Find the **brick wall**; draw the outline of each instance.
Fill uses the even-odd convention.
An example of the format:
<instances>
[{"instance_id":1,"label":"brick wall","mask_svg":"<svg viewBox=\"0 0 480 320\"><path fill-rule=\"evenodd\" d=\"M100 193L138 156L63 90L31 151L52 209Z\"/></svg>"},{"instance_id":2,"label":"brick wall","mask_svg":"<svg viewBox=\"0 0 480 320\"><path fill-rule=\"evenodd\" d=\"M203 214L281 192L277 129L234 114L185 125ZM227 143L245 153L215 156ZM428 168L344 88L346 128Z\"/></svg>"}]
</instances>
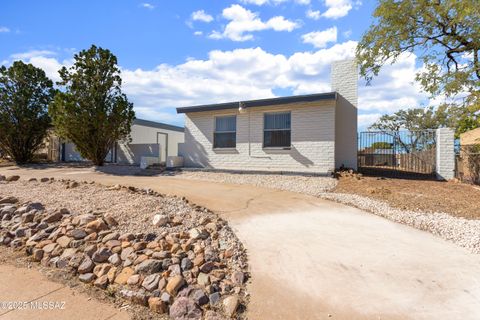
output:
<instances>
[{"instance_id":1,"label":"brick wall","mask_svg":"<svg viewBox=\"0 0 480 320\"><path fill-rule=\"evenodd\" d=\"M437 151L436 158L436 169L437 177L442 180L446 180L453 179L455 174L455 162L454 139L454 133L452 129L446 128L441 128L436 130L436 138L437 142L436 151Z\"/></svg>"},{"instance_id":2,"label":"brick wall","mask_svg":"<svg viewBox=\"0 0 480 320\"><path fill-rule=\"evenodd\" d=\"M338 92L339 96L337 100L336 114L335 119L336 124L335 135L335 154L336 158L335 165L337 169L341 166L357 169L357 115L358 93L358 69L354 60L344 60L332 63L331 74L332 90Z\"/></svg>"},{"instance_id":3,"label":"brick wall","mask_svg":"<svg viewBox=\"0 0 480 320\"><path fill-rule=\"evenodd\" d=\"M239 113L237 109L224 110L212 112L198 112L185 114L185 142L180 151L187 167L201 167L231 170L254 170L325 173L330 172L335 168L335 101L319 101L312 103L292 104L246 109L245 113ZM281 150L263 149L263 113L277 111L291 111L291 150ZM237 147L233 150L213 150L214 117L220 115L228 115L234 113L237 117Z\"/></svg>"}]
</instances>

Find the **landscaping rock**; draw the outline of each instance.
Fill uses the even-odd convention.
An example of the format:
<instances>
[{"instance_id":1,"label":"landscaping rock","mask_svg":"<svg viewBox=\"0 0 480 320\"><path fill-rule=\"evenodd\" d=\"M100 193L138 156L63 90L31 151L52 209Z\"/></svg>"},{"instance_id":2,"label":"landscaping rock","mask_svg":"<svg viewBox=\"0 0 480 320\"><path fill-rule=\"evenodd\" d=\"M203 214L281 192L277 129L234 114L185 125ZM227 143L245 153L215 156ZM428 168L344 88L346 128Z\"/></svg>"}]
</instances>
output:
<instances>
[{"instance_id":1,"label":"landscaping rock","mask_svg":"<svg viewBox=\"0 0 480 320\"><path fill-rule=\"evenodd\" d=\"M0 204L14 204L18 202L18 199L16 197L8 196L10 197L5 197L0 199Z\"/></svg>"},{"instance_id":2,"label":"landscaping rock","mask_svg":"<svg viewBox=\"0 0 480 320\"><path fill-rule=\"evenodd\" d=\"M86 274L82 274L79 276L79 280L83 282L88 283L92 282L95 278L95 275L92 273L84 273Z\"/></svg>"},{"instance_id":3,"label":"landscaping rock","mask_svg":"<svg viewBox=\"0 0 480 320\"><path fill-rule=\"evenodd\" d=\"M109 283L107 275L103 275L95 280L94 285L95 286L102 289L106 289Z\"/></svg>"},{"instance_id":4,"label":"landscaping rock","mask_svg":"<svg viewBox=\"0 0 480 320\"><path fill-rule=\"evenodd\" d=\"M167 306L164 301L163 301L158 297L150 297L148 300L148 305L150 310L156 313L162 314L167 312Z\"/></svg>"},{"instance_id":5,"label":"landscaping rock","mask_svg":"<svg viewBox=\"0 0 480 320\"><path fill-rule=\"evenodd\" d=\"M165 226L168 222L169 220L168 216L161 214L156 214L153 218L153 222L152 220L153 225L157 227L161 227Z\"/></svg>"},{"instance_id":6,"label":"landscaping rock","mask_svg":"<svg viewBox=\"0 0 480 320\"><path fill-rule=\"evenodd\" d=\"M161 271L162 267L162 262L158 260L152 259L147 259L135 267L135 271L138 273L145 274L150 274L155 273Z\"/></svg>"},{"instance_id":7,"label":"landscaping rock","mask_svg":"<svg viewBox=\"0 0 480 320\"><path fill-rule=\"evenodd\" d=\"M107 261L108 259L112 254L111 250L105 247L102 247L95 252L92 257L92 260L97 263L102 263Z\"/></svg>"},{"instance_id":8,"label":"landscaping rock","mask_svg":"<svg viewBox=\"0 0 480 320\"><path fill-rule=\"evenodd\" d=\"M239 305L239 300L237 296L228 296L223 300L223 304L224 310L226 314L228 317L232 317L235 313Z\"/></svg>"},{"instance_id":9,"label":"landscaping rock","mask_svg":"<svg viewBox=\"0 0 480 320\"><path fill-rule=\"evenodd\" d=\"M158 284L160 279L160 275L158 274L152 274L148 276L147 276L142 283L142 285L146 290L151 291L152 291L158 288Z\"/></svg>"},{"instance_id":10,"label":"landscaping rock","mask_svg":"<svg viewBox=\"0 0 480 320\"><path fill-rule=\"evenodd\" d=\"M177 320L181 320L179 319L185 320L189 319L190 320L196 320L194 319L202 320L202 312L200 308L196 305L194 301L188 298L184 297L179 297L181 298L176 299L170 308L169 314L172 319Z\"/></svg>"},{"instance_id":11,"label":"landscaping rock","mask_svg":"<svg viewBox=\"0 0 480 320\"><path fill-rule=\"evenodd\" d=\"M46 216L42 221L47 223L51 223L59 221L62 219L62 214L58 211L55 212Z\"/></svg>"},{"instance_id":12,"label":"landscaping rock","mask_svg":"<svg viewBox=\"0 0 480 320\"><path fill-rule=\"evenodd\" d=\"M173 296L175 296L178 292L186 283L183 277L179 275L178 275L169 279L166 287L166 291Z\"/></svg>"},{"instance_id":13,"label":"landscaping rock","mask_svg":"<svg viewBox=\"0 0 480 320\"><path fill-rule=\"evenodd\" d=\"M82 262L78 268L78 273L82 274L91 273L93 270L95 265L91 259L89 258L85 258Z\"/></svg>"},{"instance_id":14,"label":"landscaping rock","mask_svg":"<svg viewBox=\"0 0 480 320\"><path fill-rule=\"evenodd\" d=\"M129 267L125 267L127 268L123 268L121 272L117 275L115 279L115 283L122 285L127 283L127 281L135 272L135 270Z\"/></svg>"}]
</instances>

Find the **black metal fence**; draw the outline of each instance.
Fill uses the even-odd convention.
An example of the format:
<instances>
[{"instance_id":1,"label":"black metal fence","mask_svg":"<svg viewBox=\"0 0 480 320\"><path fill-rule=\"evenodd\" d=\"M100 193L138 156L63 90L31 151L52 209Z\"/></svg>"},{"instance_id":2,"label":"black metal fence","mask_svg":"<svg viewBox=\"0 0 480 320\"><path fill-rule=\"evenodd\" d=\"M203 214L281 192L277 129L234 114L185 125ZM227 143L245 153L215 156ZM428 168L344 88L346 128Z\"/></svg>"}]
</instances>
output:
<instances>
[{"instance_id":1,"label":"black metal fence","mask_svg":"<svg viewBox=\"0 0 480 320\"><path fill-rule=\"evenodd\" d=\"M425 130L421 131L372 131L360 132L358 136L358 170L365 174L387 176L407 176L423 178L433 177L435 174L436 152L436 134L435 130Z\"/></svg>"}]
</instances>

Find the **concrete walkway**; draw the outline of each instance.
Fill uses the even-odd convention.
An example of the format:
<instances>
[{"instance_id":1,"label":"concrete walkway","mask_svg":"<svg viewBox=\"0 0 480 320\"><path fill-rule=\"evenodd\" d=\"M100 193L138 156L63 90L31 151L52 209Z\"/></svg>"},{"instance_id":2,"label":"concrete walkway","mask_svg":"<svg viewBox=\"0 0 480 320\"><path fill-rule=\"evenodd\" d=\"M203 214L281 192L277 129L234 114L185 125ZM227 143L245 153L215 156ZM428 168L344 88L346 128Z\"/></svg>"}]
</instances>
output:
<instances>
[{"instance_id":1,"label":"concrete walkway","mask_svg":"<svg viewBox=\"0 0 480 320\"><path fill-rule=\"evenodd\" d=\"M0 265L0 320L19 320L28 319L45 320L56 319L60 320L64 319L75 320L96 319L100 320L115 319L125 320L130 318L126 311L120 311L111 305L100 302L94 299L90 299L85 295L77 293L73 290L61 284L50 281L39 272L33 269L19 268L9 265ZM13 308L8 302L17 303L22 302L21 308Z\"/></svg>"},{"instance_id":2,"label":"concrete walkway","mask_svg":"<svg viewBox=\"0 0 480 320\"><path fill-rule=\"evenodd\" d=\"M19 174L24 179L31 177L51 177L95 181L106 184L119 184L151 188L164 193L185 196L193 202L209 208L225 217L247 248L251 267L252 281L249 287L251 298L248 316L252 319L480 319L480 256L471 254L465 250L425 232L401 225L353 208L301 194L246 186L188 180L172 177L143 177L97 173L91 169L79 168L21 169L12 167L0 169L0 174Z\"/></svg>"}]
</instances>

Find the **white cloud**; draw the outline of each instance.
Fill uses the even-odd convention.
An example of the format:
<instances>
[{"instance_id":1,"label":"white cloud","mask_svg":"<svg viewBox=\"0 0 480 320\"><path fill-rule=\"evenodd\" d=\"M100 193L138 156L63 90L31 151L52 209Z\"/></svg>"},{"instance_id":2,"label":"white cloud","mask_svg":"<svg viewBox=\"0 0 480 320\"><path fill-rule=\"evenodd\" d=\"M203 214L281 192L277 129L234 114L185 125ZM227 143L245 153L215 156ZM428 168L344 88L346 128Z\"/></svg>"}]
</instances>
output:
<instances>
[{"instance_id":1,"label":"white cloud","mask_svg":"<svg viewBox=\"0 0 480 320\"><path fill-rule=\"evenodd\" d=\"M0 26L0 33L7 33L11 31L10 29L4 26Z\"/></svg>"},{"instance_id":2,"label":"white cloud","mask_svg":"<svg viewBox=\"0 0 480 320\"><path fill-rule=\"evenodd\" d=\"M358 1L350 0L325 0L325 5L327 9L322 15L323 17L333 19L337 19L345 16L348 15L349 11L355 6L357 7L361 5L361 1L357 0Z\"/></svg>"},{"instance_id":3,"label":"white cloud","mask_svg":"<svg viewBox=\"0 0 480 320\"><path fill-rule=\"evenodd\" d=\"M203 35L203 32L201 31L195 31L194 34L195 36L199 36Z\"/></svg>"},{"instance_id":4,"label":"white cloud","mask_svg":"<svg viewBox=\"0 0 480 320\"><path fill-rule=\"evenodd\" d=\"M319 10L313 11L315 10L308 9L306 12L306 16L311 19L315 20L319 20L321 16L321 12Z\"/></svg>"},{"instance_id":5,"label":"white cloud","mask_svg":"<svg viewBox=\"0 0 480 320\"><path fill-rule=\"evenodd\" d=\"M27 60L33 58L31 57L36 57L43 56L41 57L55 56L56 52L48 50L33 50L21 53L16 53L9 56L14 60Z\"/></svg>"},{"instance_id":6,"label":"white cloud","mask_svg":"<svg viewBox=\"0 0 480 320\"><path fill-rule=\"evenodd\" d=\"M322 48L326 47L328 43L337 41L337 29L336 27L332 27L322 31L311 32L303 35L302 37L303 43L307 43L311 44L315 47L318 48Z\"/></svg>"},{"instance_id":7,"label":"white cloud","mask_svg":"<svg viewBox=\"0 0 480 320\"><path fill-rule=\"evenodd\" d=\"M210 52L206 59L191 58L178 65L162 64L152 69L122 69L123 90L134 104L138 117L181 124L183 118L175 113L174 108L191 105L274 97L276 89L294 94L305 94L331 91L330 82L330 69L333 61L348 59L353 57L357 43L352 40L311 52L297 52L291 55L273 54L259 47L226 51L215 50ZM382 114L394 112L400 109L428 105L427 95L421 92L419 85L414 82L415 73L421 70L416 65L416 55L402 55L396 64L386 66L367 88L362 80L359 84L359 126L365 128L372 123ZM60 61L54 52L38 50L11 56L10 63L14 56L44 69L49 77L55 80L59 79L57 71L64 65L71 65L71 60Z\"/></svg>"},{"instance_id":8,"label":"white cloud","mask_svg":"<svg viewBox=\"0 0 480 320\"><path fill-rule=\"evenodd\" d=\"M282 16L276 16L266 21L262 21L258 16L258 13L253 12L237 4L234 4L229 7L224 9L222 13L223 18L231 21L224 28L223 32L214 31L210 34L210 38L217 39L227 38L234 41L245 41L253 39L253 35L251 32L266 30L271 29L277 31L286 31L290 32L299 27L298 23L286 19Z\"/></svg>"},{"instance_id":9,"label":"white cloud","mask_svg":"<svg viewBox=\"0 0 480 320\"><path fill-rule=\"evenodd\" d=\"M200 10L193 12L191 15L191 19L194 21L200 21L208 23L212 21L213 21L213 17L205 12L204 10Z\"/></svg>"},{"instance_id":10,"label":"white cloud","mask_svg":"<svg viewBox=\"0 0 480 320\"><path fill-rule=\"evenodd\" d=\"M151 10L152 10L156 7L152 4L148 3L143 3L140 5L144 8Z\"/></svg>"}]
</instances>

